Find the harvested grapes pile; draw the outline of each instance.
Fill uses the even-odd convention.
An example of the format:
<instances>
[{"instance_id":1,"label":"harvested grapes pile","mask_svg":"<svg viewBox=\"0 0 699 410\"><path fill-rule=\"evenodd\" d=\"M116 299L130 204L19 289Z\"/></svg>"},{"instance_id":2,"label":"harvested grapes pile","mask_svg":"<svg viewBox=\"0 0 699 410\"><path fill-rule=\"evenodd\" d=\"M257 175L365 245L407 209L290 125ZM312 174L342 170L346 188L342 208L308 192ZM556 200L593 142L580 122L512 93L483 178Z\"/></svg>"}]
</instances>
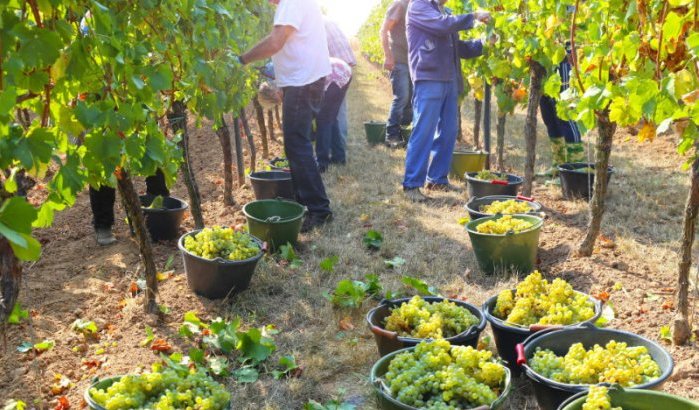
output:
<instances>
[{"instance_id":1,"label":"harvested grapes pile","mask_svg":"<svg viewBox=\"0 0 699 410\"><path fill-rule=\"evenodd\" d=\"M587 351L581 343L573 343L565 356L558 356L552 351L547 349L543 350L538 349L530 361L531 368L538 373L548 378L561 383L579 384L615 383L625 387L631 387L657 379L661 374L660 368L650 355L646 347L642 346L629 346L625 343L611 340L603 347L596 344Z\"/></svg>"},{"instance_id":2,"label":"harvested grapes pile","mask_svg":"<svg viewBox=\"0 0 699 410\"><path fill-rule=\"evenodd\" d=\"M588 394L586 399L582 407L582 410L624 410L620 407L612 407L611 399L608 393L607 387L603 386L590 386Z\"/></svg>"},{"instance_id":3,"label":"harvested grapes pile","mask_svg":"<svg viewBox=\"0 0 699 410\"><path fill-rule=\"evenodd\" d=\"M444 300L440 302L429 302L418 296L414 296L410 301L392 309L391 315L386 318L385 329L396 332L401 336L409 336L419 338L450 338L463 332L480 321L470 311L448 300Z\"/></svg>"},{"instance_id":4,"label":"harvested grapes pile","mask_svg":"<svg viewBox=\"0 0 699 410\"><path fill-rule=\"evenodd\" d=\"M220 258L228 260L237 261L248 259L258 255L261 251L260 247L250 235L241 231L236 231L231 228L224 228L217 226L211 228L206 228L194 235L187 236L184 241L184 246L187 251L197 256L207 259L213 259Z\"/></svg>"},{"instance_id":5,"label":"harvested grapes pile","mask_svg":"<svg viewBox=\"0 0 699 410\"><path fill-rule=\"evenodd\" d=\"M224 386L214 380L203 371L179 371L169 368L161 369L156 366L152 373L125 376L105 389L90 388L90 396L98 404L108 410L148 409L159 410L184 409L213 410L220 410L228 408L230 397Z\"/></svg>"},{"instance_id":6,"label":"harvested grapes pile","mask_svg":"<svg viewBox=\"0 0 699 410\"><path fill-rule=\"evenodd\" d=\"M477 232L487 234L504 235L510 232L518 233L532 228L534 224L527 220L509 215L505 215L497 219L489 220L480 224L476 228Z\"/></svg>"},{"instance_id":7,"label":"harvested grapes pile","mask_svg":"<svg viewBox=\"0 0 699 410\"><path fill-rule=\"evenodd\" d=\"M487 170L483 170L483 171L478 172L475 178L480 180L489 181L499 180L503 178L503 176L492 172Z\"/></svg>"},{"instance_id":8,"label":"harvested grapes pile","mask_svg":"<svg viewBox=\"0 0 699 410\"><path fill-rule=\"evenodd\" d=\"M562 279L558 278L549 283L537 270L517 285L515 291L509 290L504 290L498 294L497 301L493 312L495 316L508 323L525 326L536 324L549 325L567 325L586 321L595 316L595 306L586 295L574 291L571 285Z\"/></svg>"},{"instance_id":9,"label":"harvested grapes pile","mask_svg":"<svg viewBox=\"0 0 699 410\"><path fill-rule=\"evenodd\" d=\"M531 205L527 202L519 201L511 199L512 200L500 201L495 201L490 204L481 206L480 208L480 212L491 214L511 214L526 213L531 211L532 209Z\"/></svg>"},{"instance_id":10,"label":"harvested grapes pile","mask_svg":"<svg viewBox=\"0 0 699 410\"><path fill-rule=\"evenodd\" d=\"M384 379L392 397L405 404L419 408L453 410L470 408L493 403L505 388L506 372L504 366L494 360L490 351L481 351L468 346L452 346L447 340L440 339L430 342L421 342L412 350L398 354L391 361Z\"/></svg>"},{"instance_id":11,"label":"harvested grapes pile","mask_svg":"<svg viewBox=\"0 0 699 410\"><path fill-rule=\"evenodd\" d=\"M273 160L272 159L271 164L272 166L278 168L289 168L289 163L288 159L284 158L277 158Z\"/></svg>"}]
</instances>

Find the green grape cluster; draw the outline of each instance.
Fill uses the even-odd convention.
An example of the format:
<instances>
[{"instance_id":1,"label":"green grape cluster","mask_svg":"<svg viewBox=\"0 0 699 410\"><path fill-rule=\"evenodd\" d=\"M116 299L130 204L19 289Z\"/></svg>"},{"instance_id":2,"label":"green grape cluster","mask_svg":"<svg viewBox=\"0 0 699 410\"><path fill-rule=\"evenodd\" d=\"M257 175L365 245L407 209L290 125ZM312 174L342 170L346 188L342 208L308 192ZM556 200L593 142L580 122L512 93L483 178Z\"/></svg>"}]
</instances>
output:
<instances>
[{"instance_id":1,"label":"green grape cluster","mask_svg":"<svg viewBox=\"0 0 699 410\"><path fill-rule=\"evenodd\" d=\"M278 168L289 168L289 163L288 159L284 158L277 158L271 162L271 165Z\"/></svg>"},{"instance_id":2,"label":"green grape cluster","mask_svg":"<svg viewBox=\"0 0 699 410\"><path fill-rule=\"evenodd\" d=\"M562 383L581 384L615 383L625 387L632 387L649 381L658 378L661 373L660 368L650 355L644 346L629 346L625 343L612 340L603 347L596 344L590 349L586 351L582 343L576 343L571 346L565 356L557 356L553 351L537 349L530 361L531 368L538 373L548 378Z\"/></svg>"},{"instance_id":3,"label":"green grape cluster","mask_svg":"<svg viewBox=\"0 0 699 410\"><path fill-rule=\"evenodd\" d=\"M530 212L532 208L529 203L515 200L511 199L506 201L495 201L488 205L484 205L480 207L480 212L491 214L510 214L525 213Z\"/></svg>"},{"instance_id":4,"label":"green grape cluster","mask_svg":"<svg viewBox=\"0 0 699 410\"><path fill-rule=\"evenodd\" d=\"M596 386L592 385L594 386L590 386L588 394L584 403L581 410L623 410L623 407L612 407L611 399L608 393L607 387L601 386Z\"/></svg>"},{"instance_id":5,"label":"green grape cluster","mask_svg":"<svg viewBox=\"0 0 699 410\"><path fill-rule=\"evenodd\" d=\"M500 235L504 235L510 232L518 233L527 230L534 226L532 222L510 215L502 215L500 218L489 220L478 225L476 229L479 233Z\"/></svg>"},{"instance_id":6,"label":"green grape cluster","mask_svg":"<svg viewBox=\"0 0 699 410\"><path fill-rule=\"evenodd\" d=\"M437 410L455 410L491 404L497 399L504 387L506 372L502 365L494 361L490 351L480 351L468 346L451 346L449 342L443 339L418 343L414 350L398 354L390 363L385 378L392 397L404 404L424 409Z\"/></svg>"},{"instance_id":7,"label":"green grape cluster","mask_svg":"<svg viewBox=\"0 0 699 410\"><path fill-rule=\"evenodd\" d=\"M499 180L504 179L502 180L507 180L507 178L502 175L494 173L488 170L483 170L479 172L478 172L475 178L480 180L489 181Z\"/></svg>"},{"instance_id":8,"label":"green grape cluster","mask_svg":"<svg viewBox=\"0 0 699 410\"><path fill-rule=\"evenodd\" d=\"M201 370L196 371L192 370L184 375L176 370L167 368L159 371L137 375L129 375L125 376L105 389L92 388L89 393L93 400L98 404L108 410L146 409L161 410L183 409L194 410L221 410L227 408L230 400L230 394L226 390L224 386L214 380Z\"/></svg>"},{"instance_id":9,"label":"green grape cluster","mask_svg":"<svg viewBox=\"0 0 699 410\"><path fill-rule=\"evenodd\" d=\"M535 324L548 325L568 325L588 320L595 315L595 306L586 295L574 291L571 285L562 279L558 278L549 283L538 271L534 271L516 286L515 292L508 289L499 293L493 312L495 316L509 323L526 326Z\"/></svg>"},{"instance_id":10,"label":"green grape cluster","mask_svg":"<svg viewBox=\"0 0 699 410\"><path fill-rule=\"evenodd\" d=\"M385 321L385 329L396 332L401 336L410 336L418 338L449 338L461 333L480 321L468 310L446 299L440 302L429 302L418 296L414 296L410 301L392 309L391 314Z\"/></svg>"},{"instance_id":11,"label":"green grape cluster","mask_svg":"<svg viewBox=\"0 0 699 410\"><path fill-rule=\"evenodd\" d=\"M211 228L205 228L196 234L185 237L184 244L185 249L191 253L197 256L208 259L214 259L218 257L229 260L238 261L247 259L257 256L261 250L258 244L249 234L240 231L236 231L231 228L223 228L219 226Z\"/></svg>"}]
</instances>

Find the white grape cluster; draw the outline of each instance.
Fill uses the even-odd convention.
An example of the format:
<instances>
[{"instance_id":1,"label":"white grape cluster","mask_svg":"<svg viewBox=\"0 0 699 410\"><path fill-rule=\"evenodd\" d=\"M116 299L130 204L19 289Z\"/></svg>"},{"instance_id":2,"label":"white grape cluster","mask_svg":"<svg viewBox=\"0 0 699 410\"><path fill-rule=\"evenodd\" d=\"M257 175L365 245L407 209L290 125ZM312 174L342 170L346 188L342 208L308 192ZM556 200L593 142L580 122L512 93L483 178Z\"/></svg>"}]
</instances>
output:
<instances>
[{"instance_id":1,"label":"white grape cluster","mask_svg":"<svg viewBox=\"0 0 699 410\"><path fill-rule=\"evenodd\" d=\"M510 232L518 233L532 228L534 224L526 219L510 215L504 215L495 219L491 219L479 224L476 228L477 232L487 234L504 235Z\"/></svg>"},{"instance_id":2,"label":"white grape cluster","mask_svg":"<svg viewBox=\"0 0 699 410\"><path fill-rule=\"evenodd\" d=\"M531 205L527 202L510 199L505 201L494 201L488 205L484 205L480 207L480 212L488 214L511 214L526 213L531 211L532 209Z\"/></svg>"},{"instance_id":3,"label":"white grape cluster","mask_svg":"<svg viewBox=\"0 0 699 410\"><path fill-rule=\"evenodd\" d=\"M455 410L491 404L497 399L505 386L506 371L504 366L494 361L490 351L480 351L468 346L451 346L449 342L443 339L422 342L416 346L414 350L398 354L391 360L385 377L391 396L402 403L415 407L432 410Z\"/></svg>"},{"instance_id":4,"label":"white grape cluster","mask_svg":"<svg viewBox=\"0 0 699 410\"><path fill-rule=\"evenodd\" d=\"M227 408L230 400L230 394L226 390L224 386L214 380L201 370L197 371L192 370L184 376L172 369L165 369L156 372L125 376L105 389L92 388L89 393L93 400L98 404L108 410L148 409L159 410L185 409L190 410L222 410Z\"/></svg>"},{"instance_id":5,"label":"white grape cluster","mask_svg":"<svg viewBox=\"0 0 699 410\"><path fill-rule=\"evenodd\" d=\"M590 386L589 392L583 405L582 406L582 410L623 410L623 407L612 407L611 399L608 393L608 389L603 386Z\"/></svg>"},{"instance_id":6,"label":"white grape cluster","mask_svg":"<svg viewBox=\"0 0 699 410\"><path fill-rule=\"evenodd\" d=\"M395 307L385 321L385 329L396 332L401 336L409 336L419 338L448 338L459 334L478 323L478 318L468 310L448 300L437 302L429 302L418 296L414 296L411 300Z\"/></svg>"},{"instance_id":7,"label":"white grape cluster","mask_svg":"<svg viewBox=\"0 0 699 410\"><path fill-rule=\"evenodd\" d=\"M259 254L260 248L256 241L247 233L233 230L232 228L224 228L216 226L212 228L205 228L196 234L185 237L184 244L185 249L191 253L197 256L208 259L214 259L218 257L229 260L238 261L251 258Z\"/></svg>"},{"instance_id":8,"label":"white grape cluster","mask_svg":"<svg viewBox=\"0 0 699 410\"><path fill-rule=\"evenodd\" d=\"M504 290L499 294L493 312L495 316L509 323L527 326L534 324L553 325L568 325L588 320L595 315L595 306L586 295L574 291L571 285L562 279L558 278L549 283L538 271L534 271L517 285L514 293L510 290Z\"/></svg>"}]
</instances>

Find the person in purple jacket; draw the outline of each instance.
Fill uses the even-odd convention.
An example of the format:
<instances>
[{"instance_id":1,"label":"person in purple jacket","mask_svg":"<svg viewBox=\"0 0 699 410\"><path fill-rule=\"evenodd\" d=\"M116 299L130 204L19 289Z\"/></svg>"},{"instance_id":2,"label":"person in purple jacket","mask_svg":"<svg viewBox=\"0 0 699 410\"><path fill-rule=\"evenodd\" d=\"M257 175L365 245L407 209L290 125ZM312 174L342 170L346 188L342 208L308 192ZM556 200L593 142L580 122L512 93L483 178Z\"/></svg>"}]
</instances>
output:
<instances>
[{"instance_id":1,"label":"person in purple jacket","mask_svg":"<svg viewBox=\"0 0 699 410\"><path fill-rule=\"evenodd\" d=\"M412 0L409 5L407 19L407 33L409 56L409 68L414 85L413 108L413 129L407 149L403 186L406 197L413 202L423 202L430 199L419 190L426 184L427 189L449 191L457 189L449 183L447 176L449 171L458 128L458 96L463 90L460 59L473 58L483 54L483 44L481 40L461 41L458 36L459 31L468 30L474 26L475 21L488 22L491 15L485 11L479 11L469 14L453 16L444 9L445 0Z\"/></svg>"}]
</instances>

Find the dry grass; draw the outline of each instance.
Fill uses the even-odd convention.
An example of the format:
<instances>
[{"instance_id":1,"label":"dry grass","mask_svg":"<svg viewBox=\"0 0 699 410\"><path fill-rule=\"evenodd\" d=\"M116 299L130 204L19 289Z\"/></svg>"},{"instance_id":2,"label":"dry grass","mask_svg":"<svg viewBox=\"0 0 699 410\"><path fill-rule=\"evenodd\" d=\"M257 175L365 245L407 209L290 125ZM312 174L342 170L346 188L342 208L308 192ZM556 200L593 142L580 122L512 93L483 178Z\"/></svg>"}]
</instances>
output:
<instances>
[{"instance_id":1,"label":"dry grass","mask_svg":"<svg viewBox=\"0 0 699 410\"><path fill-rule=\"evenodd\" d=\"M176 278L162 283L161 298L173 311L155 333L174 341L184 312L195 309L203 316L241 316L248 327L275 324L279 329L277 355L294 354L304 370L300 378L277 382L267 375L255 383L243 386L231 384L236 409L299 409L310 399L321 401L340 396L362 409L376 408L367 375L378 354L362 317L375 303L369 300L357 311L336 311L321 295L342 279L362 279L367 273L378 273L385 288L400 290L402 275L416 276L439 288L444 295L457 295L478 305L501 289L512 286L517 278L487 277L479 272L466 234L456 220L466 215L463 196L441 193L431 205L415 205L404 200L401 190L404 151L391 151L381 147L369 148L364 141L363 121L384 119L390 99L389 83L372 67L361 61L349 94L350 128L348 166L332 168L325 178L336 219L330 225L302 238L300 269L291 269L270 258L261 263L249 290L227 302L214 302L192 296L184 282L180 260L175 263ZM586 224L585 203L561 201L557 188L537 187L536 194L550 215L542 234L540 266L547 276L563 276L582 291L600 290L620 280L626 291L613 295L620 317L612 324L657 339L659 326L668 323L673 314L660 308L663 300L652 302L645 298L650 291L659 294L673 283L686 178L677 165L670 141L658 141L651 147L625 141L621 134L611 162L619 169L613 180L603 232L617 242L616 250L600 250L590 259L569 258ZM119 331L119 347L108 353L108 364L95 373L100 376L133 371L136 363L145 365L158 359L137 344L144 336L142 320L136 300L117 315L114 309L139 266L134 246L126 238L125 227L119 227L120 245L102 249L93 245L87 214L87 203L84 195L76 207L60 215L58 225L43 234L55 243L47 246L46 256L28 275L21 303L38 311L34 325L39 338L52 337L62 341L56 351L47 353L40 362L46 374L10 374L22 357L15 351L3 351L0 397L34 399L55 373L72 374L78 385L68 394L75 404L92 374L79 369L82 357L72 353L62 340L70 336L69 326L75 315L111 322ZM207 129L195 130L195 167L202 182L205 216L210 223L233 224L242 221L240 207L224 208L218 180L221 158L213 133ZM506 165L515 171L523 167L523 113L517 113L508 123ZM509 409L536 409L527 384L518 379ZM691 369L699 364L697 346L670 348L681 367ZM698 399L699 388L688 375L669 382L668 390ZM386 241L379 252L365 251L361 239L369 228L381 231ZM30 336L25 325L10 335L9 350ZM318 266L326 256L340 257L334 272L323 272ZM176 251L171 244L156 245L156 255L160 263ZM549 158L542 126L539 148L541 169ZM385 268L384 260L399 256L408 262L395 270ZM356 329L342 332L338 326L340 318L350 316ZM236 199L240 204L252 198L249 188L236 191ZM467 103L464 128L470 127L471 112ZM647 308L647 315L638 314L639 303ZM116 291L105 290L105 283L111 283ZM174 194L185 195L181 184Z\"/></svg>"}]
</instances>

